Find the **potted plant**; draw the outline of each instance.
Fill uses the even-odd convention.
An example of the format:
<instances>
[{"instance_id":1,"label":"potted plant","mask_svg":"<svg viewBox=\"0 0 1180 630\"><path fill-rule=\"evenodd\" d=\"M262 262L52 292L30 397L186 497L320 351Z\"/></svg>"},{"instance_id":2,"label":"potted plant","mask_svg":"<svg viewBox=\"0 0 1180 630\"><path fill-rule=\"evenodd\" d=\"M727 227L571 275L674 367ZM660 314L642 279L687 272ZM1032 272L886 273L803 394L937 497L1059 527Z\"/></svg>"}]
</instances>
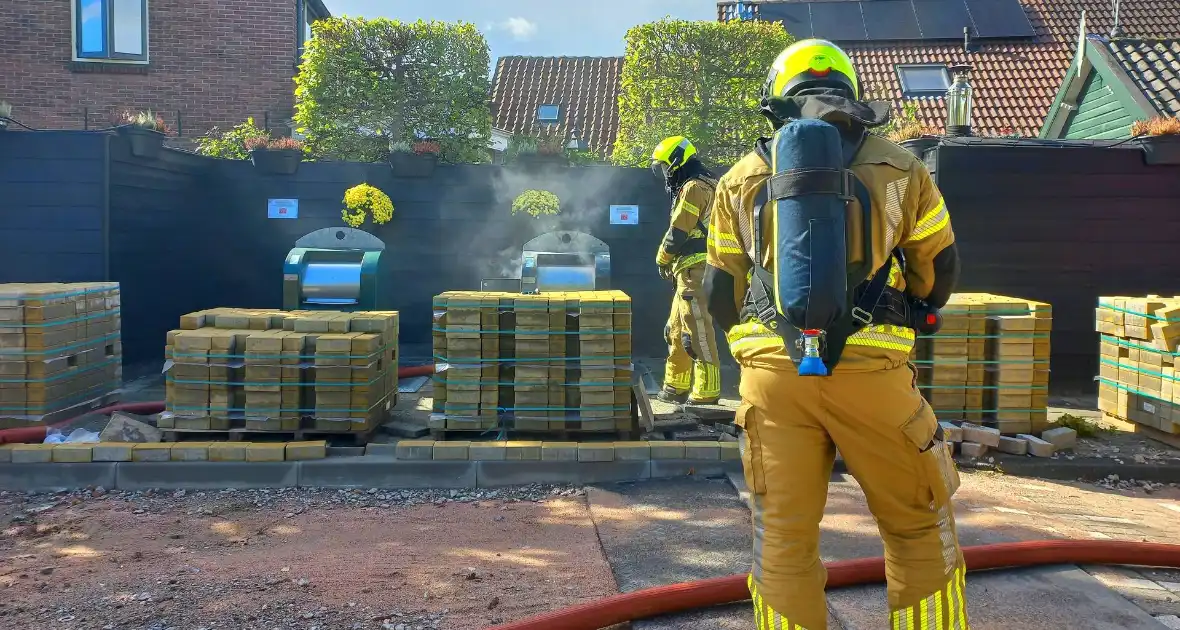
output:
<instances>
[{"instance_id":1,"label":"potted plant","mask_svg":"<svg viewBox=\"0 0 1180 630\"><path fill-rule=\"evenodd\" d=\"M0 100L0 131L4 130L8 127L8 123L12 113L12 105L5 101Z\"/></svg>"},{"instance_id":2,"label":"potted plant","mask_svg":"<svg viewBox=\"0 0 1180 630\"><path fill-rule=\"evenodd\" d=\"M163 118L150 110L140 111L124 110L118 114L116 133L127 140L131 151L132 155L145 158L156 158L162 148L166 135L169 130Z\"/></svg>"},{"instance_id":3,"label":"potted plant","mask_svg":"<svg viewBox=\"0 0 1180 630\"><path fill-rule=\"evenodd\" d=\"M244 144L250 155L251 161L254 167L265 173L272 174L288 175L293 174L297 171L303 155L303 145L300 141L287 137L272 138L262 137L252 137L245 140Z\"/></svg>"},{"instance_id":4,"label":"potted plant","mask_svg":"<svg viewBox=\"0 0 1180 630\"><path fill-rule=\"evenodd\" d=\"M1145 162L1152 165L1169 165L1180 164L1180 118L1174 117L1159 116L1151 119L1135 122L1131 129L1132 136L1139 138L1139 143L1144 152Z\"/></svg>"},{"instance_id":5,"label":"potted plant","mask_svg":"<svg viewBox=\"0 0 1180 630\"><path fill-rule=\"evenodd\" d=\"M922 160L926 152L938 145L940 140L937 130L918 122L906 122L887 133L886 138L902 146Z\"/></svg>"},{"instance_id":6,"label":"potted plant","mask_svg":"<svg viewBox=\"0 0 1180 630\"><path fill-rule=\"evenodd\" d=\"M510 142L507 152L508 163L517 164L528 167L539 167L563 165L568 165L568 160L565 155L565 148L558 138L531 138L522 136L513 138Z\"/></svg>"},{"instance_id":7,"label":"potted plant","mask_svg":"<svg viewBox=\"0 0 1180 630\"><path fill-rule=\"evenodd\" d=\"M366 219L371 216L374 224L379 225L387 223L391 220L394 211L394 207L391 200L383 191L366 183L362 183L348 189L345 193L343 200L345 207L342 211L342 220L351 227L358 228L365 223Z\"/></svg>"},{"instance_id":8,"label":"potted plant","mask_svg":"<svg viewBox=\"0 0 1180 630\"><path fill-rule=\"evenodd\" d=\"M438 149L438 142L420 142L412 144L403 140L390 145L389 163L394 175L400 177L427 177L431 176L437 163ZM429 151L432 147L435 151Z\"/></svg>"}]
</instances>

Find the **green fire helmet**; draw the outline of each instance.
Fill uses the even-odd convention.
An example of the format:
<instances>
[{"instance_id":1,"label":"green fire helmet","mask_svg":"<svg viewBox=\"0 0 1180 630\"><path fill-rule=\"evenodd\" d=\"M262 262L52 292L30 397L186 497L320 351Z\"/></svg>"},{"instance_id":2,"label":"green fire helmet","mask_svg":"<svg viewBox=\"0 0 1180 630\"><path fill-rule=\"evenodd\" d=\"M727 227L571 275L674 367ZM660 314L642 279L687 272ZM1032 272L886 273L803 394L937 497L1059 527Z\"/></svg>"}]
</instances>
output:
<instances>
[{"instance_id":1,"label":"green fire helmet","mask_svg":"<svg viewBox=\"0 0 1180 630\"><path fill-rule=\"evenodd\" d=\"M696 148L688 139L682 136L674 136L665 139L658 143L653 151L651 167L656 174L666 178L696 154Z\"/></svg>"},{"instance_id":2,"label":"green fire helmet","mask_svg":"<svg viewBox=\"0 0 1180 630\"><path fill-rule=\"evenodd\" d=\"M784 50L773 62L763 89L763 103L772 98L783 98L791 96L803 88L814 87L835 87L850 90L853 99L861 99L859 80L850 58L842 49L827 40L817 39L807 39L796 42Z\"/></svg>"}]
</instances>

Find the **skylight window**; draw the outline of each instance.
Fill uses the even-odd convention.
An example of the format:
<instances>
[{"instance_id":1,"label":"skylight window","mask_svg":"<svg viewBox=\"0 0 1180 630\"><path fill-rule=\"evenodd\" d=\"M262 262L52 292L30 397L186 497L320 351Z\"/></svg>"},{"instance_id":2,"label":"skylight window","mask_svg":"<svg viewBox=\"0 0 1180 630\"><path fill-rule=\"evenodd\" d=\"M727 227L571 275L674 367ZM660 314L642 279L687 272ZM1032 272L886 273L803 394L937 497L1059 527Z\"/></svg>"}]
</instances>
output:
<instances>
[{"instance_id":1,"label":"skylight window","mask_svg":"<svg viewBox=\"0 0 1180 630\"><path fill-rule=\"evenodd\" d=\"M539 122L546 123L554 123L558 122L560 114L560 106L552 104L545 104L539 106L537 110L537 118Z\"/></svg>"},{"instance_id":2,"label":"skylight window","mask_svg":"<svg viewBox=\"0 0 1180 630\"><path fill-rule=\"evenodd\" d=\"M951 84L949 72L945 65L937 64L935 65L909 65L896 67L904 95L908 97L923 96L944 96Z\"/></svg>"}]
</instances>

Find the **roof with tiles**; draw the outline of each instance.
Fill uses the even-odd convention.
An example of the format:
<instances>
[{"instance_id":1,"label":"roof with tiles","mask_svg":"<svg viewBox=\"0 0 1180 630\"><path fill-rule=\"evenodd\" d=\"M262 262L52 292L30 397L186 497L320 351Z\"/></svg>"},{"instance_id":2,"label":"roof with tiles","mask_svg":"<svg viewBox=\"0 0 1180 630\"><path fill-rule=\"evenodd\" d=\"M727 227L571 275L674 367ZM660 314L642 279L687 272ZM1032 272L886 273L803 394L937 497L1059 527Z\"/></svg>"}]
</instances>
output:
<instances>
[{"instance_id":1,"label":"roof with tiles","mask_svg":"<svg viewBox=\"0 0 1180 630\"><path fill-rule=\"evenodd\" d=\"M1104 45L1131 80L1163 115L1180 116L1180 39L1149 40L1139 39L1117 39L1104 42Z\"/></svg>"},{"instance_id":2,"label":"roof with tiles","mask_svg":"<svg viewBox=\"0 0 1180 630\"><path fill-rule=\"evenodd\" d=\"M1000 135L1013 133L1033 137L1037 136L1076 51L1081 13L1085 10L1087 31L1109 34L1115 24L1110 0L1020 0L1036 34L1032 40L977 40L972 42L972 51L965 54L962 42L928 42L892 41L840 43L852 58L867 89L888 94L896 101L902 100L902 88L895 67L902 64L970 64L973 95L972 131L980 135ZM1119 24L1125 36L1141 38L1175 37L1180 34L1180 3L1175 0L1132 0L1121 4ZM912 100L918 105L917 115L922 122L941 130L947 113L943 97L919 97ZM718 17L724 17L726 8L734 3L721 2Z\"/></svg>"},{"instance_id":3,"label":"roof with tiles","mask_svg":"<svg viewBox=\"0 0 1180 630\"><path fill-rule=\"evenodd\" d=\"M535 136L557 134L565 139L576 126L579 136L587 143L589 150L603 156L608 155L612 147L618 127L618 100L623 57L532 57L508 56L499 59L493 80L491 100L494 126L515 133ZM559 122L546 124L538 121L538 108L543 105L559 105Z\"/></svg>"}]
</instances>

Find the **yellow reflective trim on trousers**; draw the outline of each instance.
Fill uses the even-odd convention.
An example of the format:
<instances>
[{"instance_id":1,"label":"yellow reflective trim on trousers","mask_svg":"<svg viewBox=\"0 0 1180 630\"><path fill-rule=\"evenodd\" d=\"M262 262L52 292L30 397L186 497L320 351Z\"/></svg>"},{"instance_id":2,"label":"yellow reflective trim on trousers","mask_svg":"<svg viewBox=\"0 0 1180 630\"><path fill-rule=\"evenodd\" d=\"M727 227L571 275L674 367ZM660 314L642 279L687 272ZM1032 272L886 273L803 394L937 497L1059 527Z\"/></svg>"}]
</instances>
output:
<instances>
[{"instance_id":1,"label":"yellow reflective trim on trousers","mask_svg":"<svg viewBox=\"0 0 1180 630\"><path fill-rule=\"evenodd\" d=\"M969 630L964 602L963 590L965 585L965 567L957 567L945 587L931 594L916 604L903 609L890 611L890 627L894 630ZM948 606L944 617L943 601L944 596Z\"/></svg>"},{"instance_id":2,"label":"yellow reflective trim on trousers","mask_svg":"<svg viewBox=\"0 0 1180 630\"><path fill-rule=\"evenodd\" d=\"M751 573L747 578L747 583L755 613L756 624L758 630L808 630L804 627L794 623L767 604L758 592Z\"/></svg>"},{"instance_id":3,"label":"yellow reflective trim on trousers","mask_svg":"<svg viewBox=\"0 0 1180 630\"><path fill-rule=\"evenodd\" d=\"M701 361L694 361L694 378L692 388L691 397L695 399L707 399L717 397L720 392L720 377L719 366L714 364Z\"/></svg>"},{"instance_id":4,"label":"yellow reflective trim on trousers","mask_svg":"<svg viewBox=\"0 0 1180 630\"><path fill-rule=\"evenodd\" d=\"M854 345L896 350L908 352L913 348L915 341L915 334L913 329L891 325L873 325L865 328L850 336L845 345Z\"/></svg>"},{"instance_id":5,"label":"yellow reflective trim on trousers","mask_svg":"<svg viewBox=\"0 0 1180 630\"><path fill-rule=\"evenodd\" d=\"M946 208L944 199L940 199L939 203L936 207L921 218L916 224L910 237L907 242L914 242L922 240L936 233L949 224L949 215Z\"/></svg>"}]
</instances>

